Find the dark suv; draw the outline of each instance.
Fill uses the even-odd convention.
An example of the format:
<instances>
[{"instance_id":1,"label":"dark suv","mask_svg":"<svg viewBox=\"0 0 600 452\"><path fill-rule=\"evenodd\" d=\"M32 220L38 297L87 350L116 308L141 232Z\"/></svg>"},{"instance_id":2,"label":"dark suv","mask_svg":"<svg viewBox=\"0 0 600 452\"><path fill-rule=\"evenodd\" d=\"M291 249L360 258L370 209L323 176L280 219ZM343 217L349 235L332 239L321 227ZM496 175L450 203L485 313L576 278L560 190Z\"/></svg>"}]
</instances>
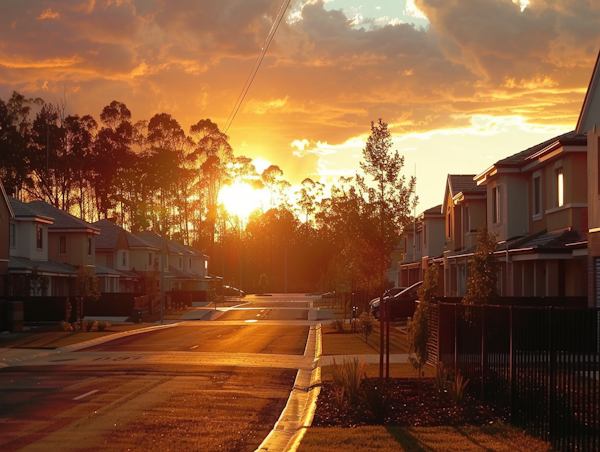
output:
<instances>
[{"instance_id":1,"label":"dark suv","mask_svg":"<svg viewBox=\"0 0 600 452\"><path fill-rule=\"evenodd\" d=\"M416 307L415 303L418 299L417 292L423 281L420 281L391 297L385 299L385 302L389 304L390 314L391 319L403 319L414 316L415 307ZM380 318L380 299L375 299L370 302L372 314L378 319Z\"/></svg>"}]
</instances>

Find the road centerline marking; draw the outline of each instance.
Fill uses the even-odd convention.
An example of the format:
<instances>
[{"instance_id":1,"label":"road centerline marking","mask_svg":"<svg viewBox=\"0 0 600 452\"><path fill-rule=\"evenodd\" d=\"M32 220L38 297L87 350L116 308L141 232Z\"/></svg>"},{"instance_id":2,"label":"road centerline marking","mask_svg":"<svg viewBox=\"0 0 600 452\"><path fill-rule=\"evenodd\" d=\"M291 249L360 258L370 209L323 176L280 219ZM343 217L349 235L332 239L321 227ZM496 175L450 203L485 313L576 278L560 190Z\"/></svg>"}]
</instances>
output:
<instances>
[{"instance_id":1,"label":"road centerline marking","mask_svg":"<svg viewBox=\"0 0 600 452\"><path fill-rule=\"evenodd\" d=\"M99 392L99 390L93 390L89 392L88 392L77 397L73 398L73 401L78 401L86 397L96 393L97 392Z\"/></svg>"},{"instance_id":2,"label":"road centerline marking","mask_svg":"<svg viewBox=\"0 0 600 452\"><path fill-rule=\"evenodd\" d=\"M191 347L190 346L190 350L192 350L199 347L199 345L195 345Z\"/></svg>"}]
</instances>

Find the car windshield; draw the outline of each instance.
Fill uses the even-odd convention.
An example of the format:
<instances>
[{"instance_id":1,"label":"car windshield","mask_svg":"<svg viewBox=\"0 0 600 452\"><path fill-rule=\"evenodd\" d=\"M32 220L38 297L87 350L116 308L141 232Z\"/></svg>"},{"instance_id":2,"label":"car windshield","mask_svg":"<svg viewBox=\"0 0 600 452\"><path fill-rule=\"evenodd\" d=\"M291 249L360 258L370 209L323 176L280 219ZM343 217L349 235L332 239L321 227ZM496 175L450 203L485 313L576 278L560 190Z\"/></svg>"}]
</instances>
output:
<instances>
[{"instance_id":1,"label":"car windshield","mask_svg":"<svg viewBox=\"0 0 600 452\"><path fill-rule=\"evenodd\" d=\"M409 296L415 296L418 290L422 283L422 281L420 281L416 283L407 288L400 292L395 295L394 298L397 298Z\"/></svg>"}]
</instances>

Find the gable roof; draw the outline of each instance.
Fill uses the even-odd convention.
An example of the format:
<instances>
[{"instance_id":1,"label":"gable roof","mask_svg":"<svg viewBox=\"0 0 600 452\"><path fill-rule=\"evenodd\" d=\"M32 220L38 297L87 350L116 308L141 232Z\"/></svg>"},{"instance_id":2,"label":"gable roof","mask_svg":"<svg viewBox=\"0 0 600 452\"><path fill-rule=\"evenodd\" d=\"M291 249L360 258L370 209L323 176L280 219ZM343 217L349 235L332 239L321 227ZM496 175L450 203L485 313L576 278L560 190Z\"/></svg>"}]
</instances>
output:
<instances>
[{"instance_id":1,"label":"gable roof","mask_svg":"<svg viewBox=\"0 0 600 452\"><path fill-rule=\"evenodd\" d=\"M467 196L478 195L477 198L486 196L487 188L483 186L479 186L474 179L476 175L454 175L448 174L445 191L444 200L440 210L440 212L445 214L448 203L448 197L455 199L459 195Z\"/></svg>"},{"instance_id":2,"label":"gable roof","mask_svg":"<svg viewBox=\"0 0 600 452\"><path fill-rule=\"evenodd\" d=\"M91 224L96 227L100 230L100 235L96 239L96 249L117 249L119 239L120 235L125 233L123 229L119 226L108 220L102 219Z\"/></svg>"},{"instance_id":3,"label":"gable roof","mask_svg":"<svg viewBox=\"0 0 600 452\"><path fill-rule=\"evenodd\" d=\"M53 223L53 217L39 214L28 206L29 205L10 197L8 197L12 212L14 217L19 218L28 218L33 220L40 221L47 223Z\"/></svg>"},{"instance_id":4,"label":"gable roof","mask_svg":"<svg viewBox=\"0 0 600 452\"><path fill-rule=\"evenodd\" d=\"M577 133L586 133L594 128L598 122L600 124L600 90L598 89L600 76L600 52L599 52L592 74L590 81L578 120L576 128Z\"/></svg>"},{"instance_id":5,"label":"gable roof","mask_svg":"<svg viewBox=\"0 0 600 452\"><path fill-rule=\"evenodd\" d=\"M84 230L92 233L99 234L100 230L88 223L68 213L56 208L44 201L34 201L27 203L27 207L39 214L48 216L54 219L54 223L48 228L52 230L62 230L66 229L73 230Z\"/></svg>"},{"instance_id":6,"label":"gable roof","mask_svg":"<svg viewBox=\"0 0 600 452\"><path fill-rule=\"evenodd\" d=\"M128 231L125 231L125 234L130 247L131 248L136 248L147 249L155 251L160 251L160 247L151 244L142 239L136 235Z\"/></svg>"},{"instance_id":7,"label":"gable roof","mask_svg":"<svg viewBox=\"0 0 600 452\"><path fill-rule=\"evenodd\" d=\"M152 232L148 231L146 231L135 234L136 236L149 244L162 249L162 237ZM168 251L170 253L176 254L191 255L196 254L179 244L168 239L165 239L167 243Z\"/></svg>"}]
</instances>

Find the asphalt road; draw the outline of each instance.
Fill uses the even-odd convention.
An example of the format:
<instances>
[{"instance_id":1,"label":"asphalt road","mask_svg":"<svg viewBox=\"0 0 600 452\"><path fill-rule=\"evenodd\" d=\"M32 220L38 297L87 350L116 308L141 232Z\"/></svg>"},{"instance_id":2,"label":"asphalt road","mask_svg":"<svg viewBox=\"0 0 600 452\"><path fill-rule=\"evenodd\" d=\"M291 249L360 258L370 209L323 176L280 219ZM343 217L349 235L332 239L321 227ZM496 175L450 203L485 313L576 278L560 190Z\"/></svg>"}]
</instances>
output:
<instances>
[{"instance_id":1,"label":"asphalt road","mask_svg":"<svg viewBox=\"0 0 600 452\"><path fill-rule=\"evenodd\" d=\"M308 301L304 298L286 296L268 299L249 299L249 303L225 313L215 322L185 322L177 326L125 337L73 353L52 354L25 362L20 367L7 367L0 370L0 451L90 450L227 450L254 451L272 427L286 402L297 368L311 366L302 356L308 335L307 316ZM297 327L290 320L303 319Z\"/></svg>"}]
</instances>

